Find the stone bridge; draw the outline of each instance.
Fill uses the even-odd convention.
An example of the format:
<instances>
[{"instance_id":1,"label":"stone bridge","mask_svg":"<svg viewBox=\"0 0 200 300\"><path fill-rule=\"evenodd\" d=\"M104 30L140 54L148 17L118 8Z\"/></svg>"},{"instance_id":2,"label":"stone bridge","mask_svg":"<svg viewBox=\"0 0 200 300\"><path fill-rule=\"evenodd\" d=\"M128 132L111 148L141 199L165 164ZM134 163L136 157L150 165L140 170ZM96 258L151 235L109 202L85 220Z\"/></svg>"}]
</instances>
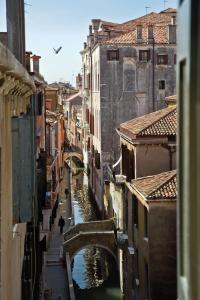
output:
<instances>
[{"instance_id":1,"label":"stone bridge","mask_svg":"<svg viewBox=\"0 0 200 300\"><path fill-rule=\"evenodd\" d=\"M75 157L79 159L81 161L83 161L83 155L81 153L72 151L73 152L65 152L64 155L64 161L66 161L70 159L71 157Z\"/></svg>"},{"instance_id":2,"label":"stone bridge","mask_svg":"<svg viewBox=\"0 0 200 300\"><path fill-rule=\"evenodd\" d=\"M67 251L72 259L75 254L83 248L88 247L86 246L93 245L105 249L112 254L116 261L117 240L116 240L114 231L115 227L114 221L111 218L110 220L96 221L89 222L78 224L73 227L68 231L64 235L64 241L63 245L64 255Z\"/></svg>"}]
</instances>

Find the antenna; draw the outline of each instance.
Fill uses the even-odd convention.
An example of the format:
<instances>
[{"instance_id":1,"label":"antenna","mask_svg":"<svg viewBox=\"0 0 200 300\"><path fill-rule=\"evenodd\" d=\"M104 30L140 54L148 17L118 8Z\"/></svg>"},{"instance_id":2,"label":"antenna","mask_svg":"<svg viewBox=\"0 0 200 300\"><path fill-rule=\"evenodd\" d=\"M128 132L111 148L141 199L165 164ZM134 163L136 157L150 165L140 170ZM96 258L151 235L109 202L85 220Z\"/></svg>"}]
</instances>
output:
<instances>
[{"instance_id":1,"label":"antenna","mask_svg":"<svg viewBox=\"0 0 200 300\"><path fill-rule=\"evenodd\" d=\"M146 12L146 16L147 15L148 9L152 7L146 6L145 8Z\"/></svg>"},{"instance_id":2,"label":"antenna","mask_svg":"<svg viewBox=\"0 0 200 300\"><path fill-rule=\"evenodd\" d=\"M166 4L168 1L169 0L164 0L164 10L166 8Z\"/></svg>"}]
</instances>

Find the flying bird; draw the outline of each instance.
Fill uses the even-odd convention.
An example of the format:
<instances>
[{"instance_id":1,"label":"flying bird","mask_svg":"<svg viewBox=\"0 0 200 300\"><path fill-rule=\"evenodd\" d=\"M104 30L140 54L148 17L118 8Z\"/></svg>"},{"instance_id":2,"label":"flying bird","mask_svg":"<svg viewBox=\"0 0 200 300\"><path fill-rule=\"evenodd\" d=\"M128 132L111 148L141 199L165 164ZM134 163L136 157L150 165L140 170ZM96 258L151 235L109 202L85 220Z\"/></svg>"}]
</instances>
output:
<instances>
[{"instance_id":1,"label":"flying bird","mask_svg":"<svg viewBox=\"0 0 200 300\"><path fill-rule=\"evenodd\" d=\"M60 53L59 52L62 48L62 46L61 46L57 49L53 48L53 49L55 53L56 54Z\"/></svg>"}]
</instances>

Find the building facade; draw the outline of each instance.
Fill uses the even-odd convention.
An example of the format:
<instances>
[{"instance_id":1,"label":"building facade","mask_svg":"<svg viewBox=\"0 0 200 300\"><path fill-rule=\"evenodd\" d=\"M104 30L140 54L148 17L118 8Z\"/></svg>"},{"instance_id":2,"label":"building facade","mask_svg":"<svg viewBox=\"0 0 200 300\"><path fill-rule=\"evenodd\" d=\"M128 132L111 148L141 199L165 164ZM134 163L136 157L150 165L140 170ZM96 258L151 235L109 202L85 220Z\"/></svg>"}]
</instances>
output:
<instances>
[{"instance_id":1,"label":"building facade","mask_svg":"<svg viewBox=\"0 0 200 300\"><path fill-rule=\"evenodd\" d=\"M89 146L90 183L100 209L103 210L102 198L104 182L107 178L107 165L112 165L119 159L120 151L120 146L115 129L123 122L130 119L156 110L165 106L165 97L175 93L176 85L176 11L172 9L167 10L159 13L152 13L134 20L121 24L107 24L100 20L92 20L92 26L90 26L88 39L82 52L83 70L83 97L85 120L89 127L90 135L86 137L86 141ZM85 152L87 148L85 144Z\"/></svg>"},{"instance_id":2,"label":"building facade","mask_svg":"<svg viewBox=\"0 0 200 300\"><path fill-rule=\"evenodd\" d=\"M175 101L176 97L172 96L166 99L166 103L168 103L168 107L157 111L128 121L121 124L117 130L120 137L121 151L121 157L118 162L120 165L120 174L113 168L109 168L110 180L106 181L104 191L104 197L105 217L108 218L114 217L116 227L118 234L118 260L120 272L120 279L121 289L125 295L125 299L143 299L143 297L149 299L145 294L144 268L141 276L144 283L140 283L140 294L138 289L139 283L138 278L135 273L136 264L130 261L135 259L135 244L140 245L137 253L146 253L146 259L149 247L148 243L138 242L138 232L134 233L136 231L134 227L134 218L137 217L134 213L133 204L136 200L131 186L133 181L138 181L145 176L150 179L150 183L154 184L155 177L162 172L172 172L176 167L176 148L177 120L177 110ZM143 211L144 202L138 203L137 208L141 219L139 229L144 230L145 225L142 211ZM174 216L176 213L176 205L174 201L172 205ZM176 280L173 279L174 288L172 293L175 293ZM166 224L171 225L171 220L166 218ZM163 208L159 209L166 209L163 201ZM148 179L145 184L148 188ZM151 299L158 296L153 295ZM152 235L154 230L152 226ZM135 235L135 241L132 240Z\"/></svg>"},{"instance_id":3,"label":"building facade","mask_svg":"<svg viewBox=\"0 0 200 300\"><path fill-rule=\"evenodd\" d=\"M127 245L123 252L123 279L125 299L146 299L155 300L166 299L177 300L177 295L176 248L176 202L177 194L176 171L169 171L160 174L138 178L126 184L125 199L124 197L126 211L124 212L125 218L124 230L127 234Z\"/></svg>"}]
</instances>

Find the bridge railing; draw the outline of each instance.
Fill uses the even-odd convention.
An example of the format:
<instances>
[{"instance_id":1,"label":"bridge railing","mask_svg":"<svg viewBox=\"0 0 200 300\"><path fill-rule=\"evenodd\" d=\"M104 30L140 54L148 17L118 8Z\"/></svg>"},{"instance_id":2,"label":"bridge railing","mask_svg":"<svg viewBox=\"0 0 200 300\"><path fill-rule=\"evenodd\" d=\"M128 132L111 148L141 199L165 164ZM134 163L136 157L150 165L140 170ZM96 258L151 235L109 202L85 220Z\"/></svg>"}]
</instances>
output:
<instances>
[{"instance_id":1,"label":"bridge railing","mask_svg":"<svg viewBox=\"0 0 200 300\"><path fill-rule=\"evenodd\" d=\"M108 219L110 220L95 221L80 223L74 226L66 232L64 234L64 241L66 241L70 239L74 236L78 234L80 233L78 232L100 231L110 231L115 229L115 224L113 219Z\"/></svg>"}]
</instances>

